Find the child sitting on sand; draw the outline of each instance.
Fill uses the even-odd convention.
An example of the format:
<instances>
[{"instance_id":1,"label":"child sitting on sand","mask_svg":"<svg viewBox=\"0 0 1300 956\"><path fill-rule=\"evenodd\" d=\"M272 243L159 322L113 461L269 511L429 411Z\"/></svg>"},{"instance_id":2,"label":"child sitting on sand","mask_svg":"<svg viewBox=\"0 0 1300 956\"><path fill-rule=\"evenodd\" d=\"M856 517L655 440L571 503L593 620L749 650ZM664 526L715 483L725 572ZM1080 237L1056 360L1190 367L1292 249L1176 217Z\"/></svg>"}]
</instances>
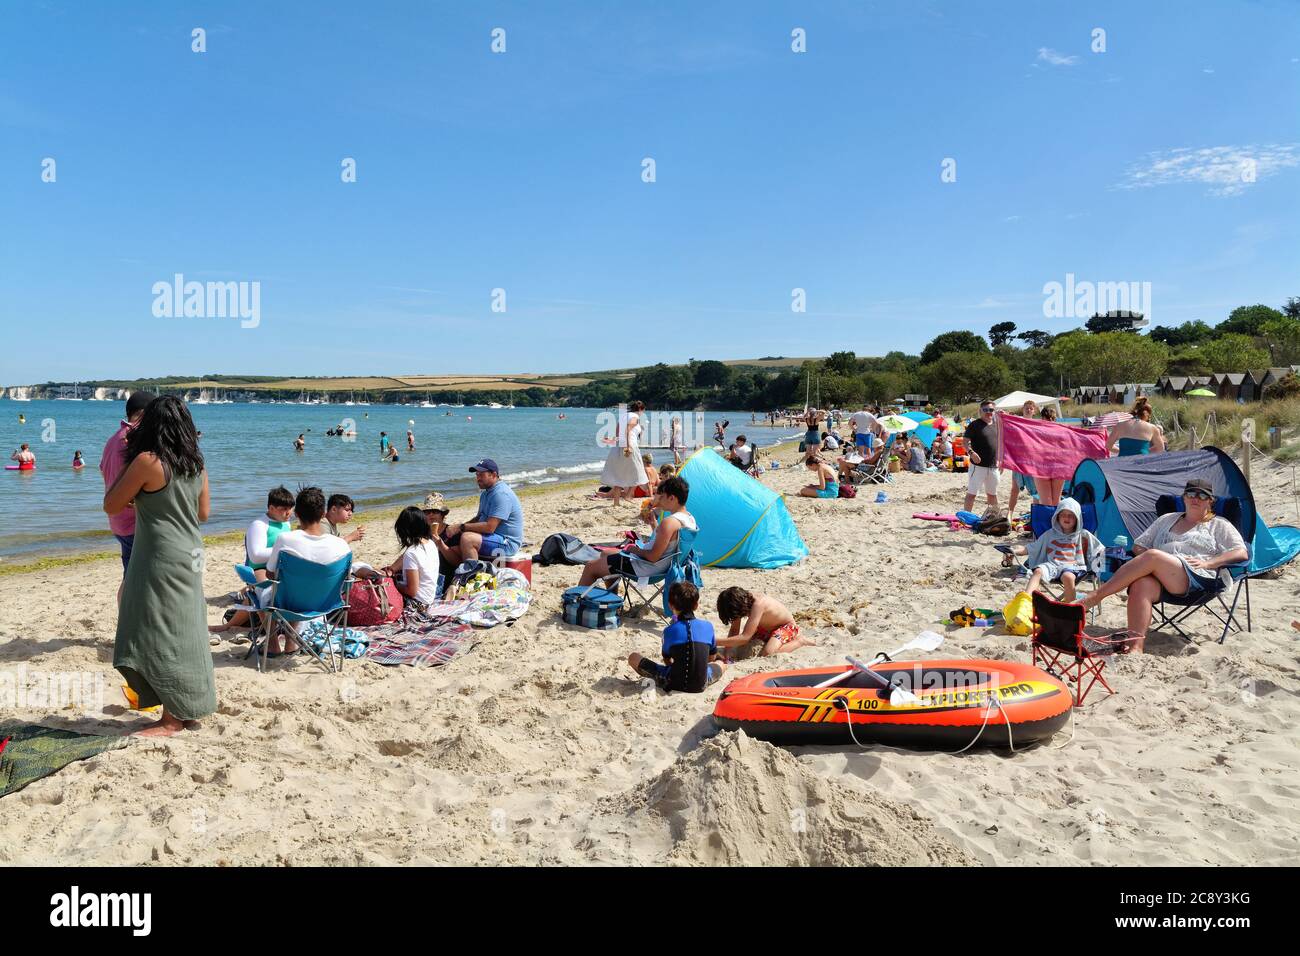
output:
<instances>
[{"instance_id":1,"label":"child sitting on sand","mask_svg":"<svg viewBox=\"0 0 1300 956\"><path fill-rule=\"evenodd\" d=\"M814 642L802 635L789 609L773 597L763 594L755 594L738 587L729 587L720 593L717 600L717 611L722 622L730 626L729 635L716 643L723 648L741 647L751 642L761 646L761 656L767 656L792 651L802 646L815 646Z\"/></svg>"},{"instance_id":2,"label":"child sitting on sand","mask_svg":"<svg viewBox=\"0 0 1300 956\"><path fill-rule=\"evenodd\" d=\"M1104 549L1094 534L1082 529L1080 505L1073 498L1062 498L1053 517L1051 530L1043 534L1030 548L1027 563L1032 572L1025 590L1032 595L1045 581L1060 580L1064 590L1063 599L1064 603L1075 603L1077 578L1089 571L1099 574L1104 557Z\"/></svg>"},{"instance_id":3,"label":"child sitting on sand","mask_svg":"<svg viewBox=\"0 0 1300 956\"><path fill-rule=\"evenodd\" d=\"M713 626L709 621L696 618L694 614L699 602L699 589L688 581L678 581L670 587L668 595L669 605L675 613L673 619L663 632L662 654L665 664L658 664L634 652L628 658L628 664L640 675L651 678L662 690L698 693L720 678L726 667L722 662L710 659L717 651Z\"/></svg>"}]
</instances>

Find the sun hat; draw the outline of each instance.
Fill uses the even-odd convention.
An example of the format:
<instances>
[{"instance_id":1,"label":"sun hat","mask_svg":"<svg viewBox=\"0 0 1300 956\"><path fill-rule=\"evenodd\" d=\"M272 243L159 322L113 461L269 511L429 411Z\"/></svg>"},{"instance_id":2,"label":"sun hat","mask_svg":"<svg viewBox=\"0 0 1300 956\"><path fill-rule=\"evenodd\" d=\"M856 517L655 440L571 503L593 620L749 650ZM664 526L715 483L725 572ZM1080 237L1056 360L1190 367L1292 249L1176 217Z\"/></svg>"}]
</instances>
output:
<instances>
[{"instance_id":1,"label":"sun hat","mask_svg":"<svg viewBox=\"0 0 1300 956\"><path fill-rule=\"evenodd\" d=\"M420 509L424 511L439 511L445 513L450 512L445 504L443 495L441 493L431 492L426 497Z\"/></svg>"}]
</instances>

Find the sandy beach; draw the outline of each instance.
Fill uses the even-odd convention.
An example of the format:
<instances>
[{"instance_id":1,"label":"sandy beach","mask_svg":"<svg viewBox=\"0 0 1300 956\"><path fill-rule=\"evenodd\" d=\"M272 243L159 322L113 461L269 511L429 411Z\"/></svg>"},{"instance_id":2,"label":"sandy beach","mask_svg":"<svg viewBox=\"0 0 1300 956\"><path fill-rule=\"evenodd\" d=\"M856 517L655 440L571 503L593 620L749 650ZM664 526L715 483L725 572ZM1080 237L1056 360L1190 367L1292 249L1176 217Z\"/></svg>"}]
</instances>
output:
<instances>
[{"instance_id":1,"label":"sandy beach","mask_svg":"<svg viewBox=\"0 0 1300 956\"><path fill-rule=\"evenodd\" d=\"M343 675L329 675L303 656L261 674L243 660L246 645L224 638L213 643L220 707L196 732L131 745L73 765L6 798L0 821L0 860L9 865L153 864L244 865L488 864L1277 865L1300 859L1300 680L1296 673L1300 569L1253 584L1254 630L1219 645L1203 622L1195 645L1153 633L1145 655L1118 658L1107 668L1116 695L1094 691L1070 728L1026 753L980 749L960 756L877 747L778 747L737 734L715 734L709 717L722 685L695 696L644 688L624 663L629 652L657 653L660 627L643 619L606 632L565 626L558 615L561 592L579 578L577 567L534 568L534 606L516 625L483 631L473 649L439 669L410 669L349 661ZM1015 590L989 539L910 518L913 512L960 508L965 476L901 474L878 505L873 487L854 500L785 499L812 553L802 564L773 571L706 570L703 606L711 620L718 590L736 584L779 596L820 646L777 657L739 661L728 674L833 664L895 647L927 627L946 633L945 646L927 656L1029 660L1028 639L937 624L961 604L1002 607ZM113 558L6 576L0 604L0 668L103 674L108 705L102 714L23 707L8 717L97 733L123 732L150 719L127 710L111 660L120 564ZM631 525L635 513L565 487L525 497L529 543L563 529L590 541L608 540ZM1269 523L1297 523L1289 473L1255 465L1254 486L1260 513ZM229 540L209 548L205 585L211 622L219 621L243 547ZM389 521L371 521L356 556L377 565L399 551ZM762 480L791 495L806 479L789 447ZM1102 625L1122 626L1124 606L1114 599L1103 606Z\"/></svg>"}]
</instances>

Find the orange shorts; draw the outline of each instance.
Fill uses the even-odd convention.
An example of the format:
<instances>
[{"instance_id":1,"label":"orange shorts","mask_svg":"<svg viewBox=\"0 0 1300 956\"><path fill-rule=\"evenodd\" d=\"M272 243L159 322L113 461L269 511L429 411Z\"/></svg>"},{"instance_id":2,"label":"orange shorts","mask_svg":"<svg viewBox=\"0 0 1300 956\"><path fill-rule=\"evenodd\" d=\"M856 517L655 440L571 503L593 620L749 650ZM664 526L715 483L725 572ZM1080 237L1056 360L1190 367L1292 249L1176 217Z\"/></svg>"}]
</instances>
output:
<instances>
[{"instance_id":1,"label":"orange shorts","mask_svg":"<svg viewBox=\"0 0 1300 956\"><path fill-rule=\"evenodd\" d=\"M761 640L764 644L772 638L777 638L782 646L787 645L800 636L800 629L796 623L792 622L783 625L766 634L760 633L756 635L756 640Z\"/></svg>"}]
</instances>

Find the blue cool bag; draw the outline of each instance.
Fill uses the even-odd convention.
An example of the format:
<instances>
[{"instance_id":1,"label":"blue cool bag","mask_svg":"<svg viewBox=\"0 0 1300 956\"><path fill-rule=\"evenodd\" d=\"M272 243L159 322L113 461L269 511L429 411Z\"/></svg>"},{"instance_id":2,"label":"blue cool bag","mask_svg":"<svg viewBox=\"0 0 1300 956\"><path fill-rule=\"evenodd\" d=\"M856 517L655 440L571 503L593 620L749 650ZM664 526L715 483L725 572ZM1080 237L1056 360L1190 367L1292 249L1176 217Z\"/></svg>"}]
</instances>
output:
<instances>
[{"instance_id":1,"label":"blue cool bag","mask_svg":"<svg viewBox=\"0 0 1300 956\"><path fill-rule=\"evenodd\" d=\"M599 629L617 629L620 625L620 613L624 600L618 593L597 587L586 587L578 586L567 589L562 596L562 615L565 622L588 628Z\"/></svg>"}]
</instances>

